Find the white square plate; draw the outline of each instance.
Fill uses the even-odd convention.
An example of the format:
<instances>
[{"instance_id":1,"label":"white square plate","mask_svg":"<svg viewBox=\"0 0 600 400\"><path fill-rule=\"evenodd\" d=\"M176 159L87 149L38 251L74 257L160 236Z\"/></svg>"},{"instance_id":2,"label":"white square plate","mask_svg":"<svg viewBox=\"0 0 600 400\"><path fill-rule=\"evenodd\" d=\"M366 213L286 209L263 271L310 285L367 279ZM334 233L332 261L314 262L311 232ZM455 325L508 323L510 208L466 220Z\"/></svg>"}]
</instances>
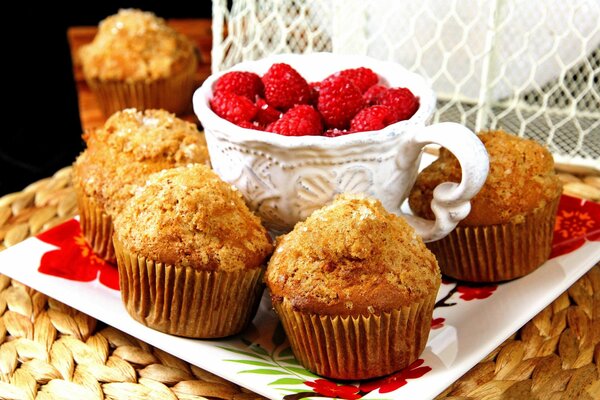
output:
<instances>
[{"instance_id":1,"label":"white square plate","mask_svg":"<svg viewBox=\"0 0 600 400\"><path fill-rule=\"evenodd\" d=\"M195 340L172 336L152 330L133 320L122 305L119 292L106 286L117 277L115 269L100 262L86 246L80 233L77 219L67 222L38 237L31 238L0 253L0 273L7 275L41 292L182 359L272 399L299 399L313 395L356 399L362 397L366 399L424 399L434 397L465 373L569 287L600 259L600 205L563 196L557 220L554 253L567 253L552 258L532 274L514 281L498 285L468 285L445 280L439 292L428 344L419 361L403 371L379 380L356 383L337 383L320 378L308 372L297 363L266 295L251 326L241 334L226 340ZM63 276L73 271L88 277L86 282L54 276L47 273ZM47 274L38 271L43 258Z\"/></svg>"}]
</instances>

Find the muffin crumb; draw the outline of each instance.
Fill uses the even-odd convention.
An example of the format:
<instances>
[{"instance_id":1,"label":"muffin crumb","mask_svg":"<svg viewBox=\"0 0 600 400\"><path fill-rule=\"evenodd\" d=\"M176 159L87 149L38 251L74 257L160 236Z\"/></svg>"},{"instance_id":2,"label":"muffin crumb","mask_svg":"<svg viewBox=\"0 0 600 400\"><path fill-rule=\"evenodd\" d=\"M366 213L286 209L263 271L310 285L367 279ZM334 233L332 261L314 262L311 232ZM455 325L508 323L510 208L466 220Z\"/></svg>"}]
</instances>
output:
<instances>
[{"instance_id":1,"label":"muffin crumb","mask_svg":"<svg viewBox=\"0 0 600 400\"><path fill-rule=\"evenodd\" d=\"M164 110L154 110L138 111L134 109L126 109L111 116L103 127L84 134L87 147L74 163L74 178L77 185L89 196L104 207L106 212L111 215L118 213L126 201L136 193L139 187L147 181L147 177L152 173L176 166L194 163L209 163L209 156L204 137L192 123L187 122ZM153 121L150 125L146 121Z\"/></svg>"},{"instance_id":2,"label":"muffin crumb","mask_svg":"<svg viewBox=\"0 0 600 400\"><path fill-rule=\"evenodd\" d=\"M502 131L484 131L477 135L485 146L490 160L490 170L484 186L471 201L471 213L458 224L464 226L494 225L522 221L526 214L537 208L543 207L561 194L562 186L555 173L552 155L547 149L532 140L524 139ZM430 220L435 219L430 204L435 187L442 182L460 182L461 172L459 161L447 150L442 148L438 159L420 173L409 197L409 204L415 214Z\"/></svg>"},{"instance_id":3,"label":"muffin crumb","mask_svg":"<svg viewBox=\"0 0 600 400\"><path fill-rule=\"evenodd\" d=\"M182 70L191 62L191 58L195 57L192 43L185 37L167 25L164 19L158 17L152 13L134 9L122 9L115 15L109 16L100 23L98 32L92 43L82 47L79 54L86 77L106 81L114 80L135 81L151 81L170 76Z\"/></svg>"},{"instance_id":4,"label":"muffin crumb","mask_svg":"<svg viewBox=\"0 0 600 400\"><path fill-rule=\"evenodd\" d=\"M150 176L147 183L128 203L120 214L114 219L116 237L129 251L153 260L159 260L168 264L188 266L200 270L211 270L232 271L249 268L259 268L273 249L271 241L259 218L250 212L239 192L233 190L205 165L195 164L161 171Z\"/></svg>"},{"instance_id":5,"label":"muffin crumb","mask_svg":"<svg viewBox=\"0 0 600 400\"><path fill-rule=\"evenodd\" d=\"M292 232L278 239L277 248L269 264L266 277L274 298L288 298L298 310L316 312L320 314L377 313L391 310L401 305L410 304L428 295L440 285L440 274L436 260L410 226L402 218L387 212L379 201L354 195L339 195L332 204L314 212L306 221L298 223ZM352 302L352 308L347 307L348 302ZM332 222L323 223L324 219Z\"/></svg>"},{"instance_id":6,"label":"muffin crumb","mask_svg":"<svg viewBox=\"0 0 600 400\"><path fill-rule=\"evenodd\" d=\"M323 376L336 379L367 379L390 374L408 366L417 359L425 347L430 330L435 299L441 284L441 277L436 259L403 218L387 212L379 201L355 195L344 194L336 197L333 203L316 211L305 221L297 224L293 231L278 240L277 250L267 266L266 281L271 293L272 304L280 318L296 358L307 369Z\"/></svg>"}]
</instances>

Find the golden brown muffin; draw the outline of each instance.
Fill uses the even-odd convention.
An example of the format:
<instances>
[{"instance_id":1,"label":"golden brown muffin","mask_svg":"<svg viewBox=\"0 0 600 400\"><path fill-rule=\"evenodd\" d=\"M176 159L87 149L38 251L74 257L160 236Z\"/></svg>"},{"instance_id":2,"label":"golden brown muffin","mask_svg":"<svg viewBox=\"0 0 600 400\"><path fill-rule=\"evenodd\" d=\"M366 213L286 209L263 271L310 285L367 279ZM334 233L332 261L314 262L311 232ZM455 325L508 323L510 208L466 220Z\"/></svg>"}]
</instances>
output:
<instances>
[{"instance_id":1,"label":"golden brown muffin","mask_svg":"<svg viewBox=\"0 0 600 400\"><path fill-rule=\"evenodd\" d=\"M242 330L252 318L256 310L263 288L261 280L265 261L272 251L271 241L259 218L249 211L240 193L230 185L225 183L207 166L196 164L162 171L150 176L145 186L139 190L114 220L115 230L114 241L118 262L122 298L129 313L137 320L150 327L167 333L194 338L209 338L229 336Z\"/></svg>"},{"instance_id":2,"label":"golden brown muffin","mask_svg":"<svg viewBox=\"0 0 600 400\"><path fill-rule=\"evenodd\" d=\"M502 131L488 131L478 135L489 153L490 169L485 183L481 190L471 201L471 212L450 235L436 242L429 243L428 247L435 253L443 273L458 279L479 282L490 282L508 280L528 274L546 261L550 253L554 222L562 187L554 171L553 157L548 150L534 141L520 138ZM448 181L459 182L461 178L460 166L456 158L446 149L442 149L439 158L419 175L409 197L410 207L416 215L429 219L435 219L430 207L433 191L438 184Z\"/></svg>"},{"instance_id":3,"label":"golden brown muffin","mask_svg":"<svg viewBox=\"0 0 600 400\"><path fill-rule=\"evenodd\" d=\"M414 231L402 218L387 212L379 201L351 195L340 195L330 205L316 211L305 221L297 224L292 232L278 239L276 249L268 265L266 279L274 307L279 315L297 358L307 368L320 375L338 379L364 379L388 374L403 368L415 360L424 349L429 333L434 303L441 281L438 265L434 257Z\"/></svg>"},{"instance_id":4,"label":"golden brown muffin","mask_svg":"<svg viewBox=\"0 0 600 400\"><path fill-rule=\"evenodd\" d=\"M128 109L110 116L103 127L85 135L87 148L75 161L73 169L74 185L77 193L83 234L96 254L111 262L115 262L112 240L112 217L118 213L137 188L145 183L147 176L160 170L190 163L209 163L208 153L203 135L199 133L195 125L177 118L172 114L162 110L148 110L144 112Z\"/></svg>"},{"instance_id":5,"label":"golden brown muffin","mask_svg":"<svg viewBox=\"0 0 600 400\"><path fill-rule=\"evenodd\" d=\"M139 109L162 108L179 114L188 108L194 86L194 79L197 63L193 44L185 37L167 25L165 21L151 13L133 9L124 9L102 21L97 34L91 43L82 47L79 53L86 81L97 97L106 116L125 108L134 107Z\"/></svg>"}]
</instances>

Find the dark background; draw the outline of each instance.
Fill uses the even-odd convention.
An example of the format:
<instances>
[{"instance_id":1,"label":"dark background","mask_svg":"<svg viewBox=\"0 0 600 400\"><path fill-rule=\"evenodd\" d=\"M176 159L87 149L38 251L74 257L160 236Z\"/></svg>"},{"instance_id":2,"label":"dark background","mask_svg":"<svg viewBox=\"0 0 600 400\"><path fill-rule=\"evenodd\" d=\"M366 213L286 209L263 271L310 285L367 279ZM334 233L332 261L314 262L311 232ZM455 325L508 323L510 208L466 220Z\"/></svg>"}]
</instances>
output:
<instances>
[{"instance_id":1,"label":"dark background","mask_svg":"<svg viewBox=\"0 0 600 400\"><path fill-rule=\"evenodd\" d=\"M3 66L6 71L3 96L6 106L1 112L3 117L0 126L0 195L21 190L28 184L51 175L60 168L71 164L83 148L76 91L66 33L69 26L88 25L97 25L100 20L117 12L119 8L137 8L154 12L163 18L211 18L211 2L206 0L198 2L170 1L128 1L84 2L64 4L49 2L39 5L20 0L2 11L4 19L12 19L11 23L2 23Z\"/></svg>"}]
</instances>

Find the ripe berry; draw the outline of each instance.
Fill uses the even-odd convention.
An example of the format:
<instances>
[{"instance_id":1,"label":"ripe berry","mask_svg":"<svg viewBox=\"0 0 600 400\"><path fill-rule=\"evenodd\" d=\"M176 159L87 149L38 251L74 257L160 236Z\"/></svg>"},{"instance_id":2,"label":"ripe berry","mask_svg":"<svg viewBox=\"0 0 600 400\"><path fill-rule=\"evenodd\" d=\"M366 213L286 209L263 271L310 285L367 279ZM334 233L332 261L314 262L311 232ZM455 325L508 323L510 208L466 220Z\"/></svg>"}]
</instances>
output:
<instances>
[{"instance_id":1,"label":"ripe berry","mask_svg":"<svg viewBox=\"0 0 600 400\"><path fill-rule=\"evenodd\" d=\"M232 71L234 72L229 72L221 76L216 82L214 86L214 93L218 92L225 91L246 97L252 101L254 101L257 96L262 96L264 90L264 86L259 76L255 73L242 71Z\"/></svg>"},{"instance_id":2,"label":"ripe berry","mask_svg":"<svg viewBox=\"0 0 600 400\"><path fill-rule=\"evenodd\" d=\"M365 106L364 100L360 91L349 79L339 76L332 76L323 81L320 86L318 101L318 109L322 116L328 128L348 129L350 122L357 112Z\"/></svg>"},{"instance_id":3,"label":"ripe berry","mask_svg":"<svg viewBox=\"0 0 600 400\"><path fill-rule=\"evenodd\" d=\"M260 97L256 100L257 112L255 119L256 122L265 127L272 123L276 121L281 117L282 113L278 110L268 104L264 99Z\"/></svg>"},{"instance_id":4,"label":"ripe berry","mask_svg":"<svg viewBox=\"0 0 600 400\"><path fill-rule=\"evenodd\" d=\"M352 81L359 89L361 93L365 93L368 89L379 82L379 78L377 74L370 69L363 67L358 68L350 69L343 70L336 74L337 75L344 77Z\"/></svg>"},{"instance_id":5,"label":"ripe berry","mask_svg":"<svg viewBox=\"0 0 600 400\"><path fill-rule=\"evenodd\" d=\"M332 128L334 129L329 129L326 131L325 131L323 135L327 137L336 137L345 135L351 133L353 133L348 130L344 129L345 130L340 130L336 128Z\"/></svg>"},{"instance_id":6,"label":"ripe berry","mask_svg":"<svg viewBox=\"0 0 600 400\"><path fill-rule=\"evenodd\" d=\"M392 123L409 119L416 112L419 107L419 99L413 95L413 94L408 88L391 88L380 97L379 104L382 105L387 106L392 110L393 118Z\"/></svg>"},{"instance_id":7,"label":"ripe berry","mask_svg":"<svg viewBox=\"0 0 600 400\"><path fill-rule=\"evenodd\" d=\"M312 82L309 84L311 91L311 100L310 104L312 104L316 107L318 103L318 99L320 87L321 82Z\"/></svg>"},{"instance_id":8,"label":"ripe berry","mask_svg":"<svg viewBox=\"0 0 600 400\"><path fill-rule=\"evenodd\" d=\"M310 105L297 105L288 111L278 120L267 127L266 131L272 132L287 136L321 135L323 131L323 127L319 113Z\"/></svg>"},{"instance_id":9,"label":"ripe berry","mask_svg":"<svg viewBox=\"0 0 600 400\"><path fill-rule=\"evenodd\" d=\"M287 64L282 63L278 63L272 65L262 78L264 89L265 99L268 104L281 110L287 110L298 104L309 104L312 99L312 92L306 80L295 70Z\"/></svg>"},{"instance_id":10,"label":"ripe berry","mask_svg":"<svg viewBox=\"0 0 600 400\"><path fill-rule=\"evenodd\" d=\"M237 125L243 128L252 129L263 131L264 131L264 127L262 126L257 122L242 121L238 123L237 124Z\"/></svg>"},{"instance_id":11,"label":"ripe berry","mask_svg":"<svg viewBox=\"0 0 600 400\"><path fill-rule=\"evenodd\" d=\"M229 121L237 124L243 121L251 121L256 116L257 108L247 97L238 95L228 92L216 92L210 102L211 108L217 115Z\"/></svg>"},{"instance_id":12,"label":"ripe berry","mask_svg":"<svg viewBox=\"0 0 600 400\"><path fill-rule=\"evenodd\" d=\"M352 119L350 129L353 132L371 131L383 129L385 127L390 124L393 119L392 113L389 107L385 106L377 106L377 105L362 109L356 116Z\"/></svg>"},{"instance_id":13,"label":"ripe berry","mask_svg":"<svg viewBox=\"0 0 600 400\"><path fill-rule=\"evenodd\" d=\"M363 98L364 98L368 105L374 105L379 104L379 99L380 101L381 96L387 92L388 88L382 85L373 85L363 94Z\"/></svg>"}]
</instances>

